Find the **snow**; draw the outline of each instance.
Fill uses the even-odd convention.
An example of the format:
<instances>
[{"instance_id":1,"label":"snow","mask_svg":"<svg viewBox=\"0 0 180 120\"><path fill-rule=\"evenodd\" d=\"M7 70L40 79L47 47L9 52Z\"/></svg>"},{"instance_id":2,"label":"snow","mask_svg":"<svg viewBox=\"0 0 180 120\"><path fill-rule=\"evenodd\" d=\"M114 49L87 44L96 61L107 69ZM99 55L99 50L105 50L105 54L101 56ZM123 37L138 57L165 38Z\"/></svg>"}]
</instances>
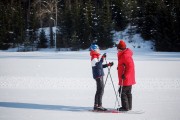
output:
<instances>
[{"instance_id":1,"label":"snow","mask_svg":"<svg viewBox=\"0 0 180 120\"><path fill-rule=\"evenodd\" d=\"M134 55L137 84L133 86L133 110L142 110L146 113L140 114L126 114L104 113L97 113L89 112L88 110L92 109L94 100L95 88L96 90L95 82L92 77L92 73L90 60L89 51L81 51L77 52L67 51L55 52L51 51L27 52L17 52L1 51L0 54L0 120L58 120L56 119L65 120L143 120L180 120L180 107L179 103L180 99L180 53L176 52L155 52L148 50L140 50L134 50ZM105 51L107 54L107 61L109 62L113 61L114 65L111 69L111 73L116 90L118 89L118 81L116 68L117 66L117 52L115 48L112 48L107 50L101 51L102 55ZM118 106L115 107L115 96L110 78L109 78L105 87L105 92L103 98L103 106L109 108L117 108ZM107 69L104 70L107 76Z\"/></svg>"},{"instance_id":2,"label":"snow","mask_svg":"<svg viewBox=\"0 0 180 120\"><path fill-rule=\"evenodd\" d=\"M154 40L146 40L146 41L142 38L140 34L136 33L136 26L132 26L128 25L126 29L123 31L112 31L113 35L113 40L117 45L121 39L125 41L128 47L136 51L141 51L143 50L144 52L144 49L147 53L147 51L151 52L154 51L154 43L152 41Z\"/></svg>"}]
</instances>

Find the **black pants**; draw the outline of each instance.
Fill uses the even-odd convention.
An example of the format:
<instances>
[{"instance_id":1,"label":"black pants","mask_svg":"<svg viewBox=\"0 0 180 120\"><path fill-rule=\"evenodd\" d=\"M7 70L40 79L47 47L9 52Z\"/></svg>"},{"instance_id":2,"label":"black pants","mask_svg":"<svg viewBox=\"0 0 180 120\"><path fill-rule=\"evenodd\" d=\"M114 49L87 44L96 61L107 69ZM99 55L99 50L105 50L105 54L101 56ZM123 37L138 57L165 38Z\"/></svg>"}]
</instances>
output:
<instances>
[{"instance_id":1,"label":"black pants","mask_svg":"<svg viewBox=\"0 0 180 120\"><path fill-rule=\"evenodd\" d=\"M96 85L97 87L95 97L94 105L98 106L96 105L101 106L102 106L102 98L104 91L104 82L103 77L102 77L95 79L96 81Z\"/></svg>"},{"instance_id":2,"label":"black pants","mask_svg":"<svg viewBox=\"0 0 180 120\"><path fill-rule=\"evenodd\" d=\"M119 89L119 94L121 97L121 104L123 109L131 110L132 108L132 96L131 89L132 91L132 86L123 86L122 89L122 93L121 90L121 86Z\"/></svg>"}]
</instances>

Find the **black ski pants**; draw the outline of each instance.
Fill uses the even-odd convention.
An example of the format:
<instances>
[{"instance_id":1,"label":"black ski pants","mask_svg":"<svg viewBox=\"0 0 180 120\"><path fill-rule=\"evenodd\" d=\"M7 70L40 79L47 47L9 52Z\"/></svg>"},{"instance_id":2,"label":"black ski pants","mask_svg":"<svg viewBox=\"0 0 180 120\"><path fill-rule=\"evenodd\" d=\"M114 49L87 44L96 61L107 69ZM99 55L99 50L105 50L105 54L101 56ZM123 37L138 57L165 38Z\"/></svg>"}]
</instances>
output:
<instances>
[{"instance_id":1,"label":"black ski pants","mask_svg":"<svg viewBox=\"0 0 180 120\"><path fill-rule=\"evenodd\" d=\"M119 95L121 96L121 104L123 109L130 110L132 109L132 96L131 89L132 91L132 86L123 86L122 89L122 93L121 90L121 86L118 91L119 91Z\"/></svg>"},{"instance_id":2,"label":"black ski pants","mask_svg":"<svg viewBox=\"0 0 180 120\"><path fill-rule=\"evenodd\" d=\"M104 91L104 82L103 77L102 77L95 79L96 81L96 88L97 86L95 97L94 105L97 106L102 106L102 98Z\"/></svg>"}]
</instances>

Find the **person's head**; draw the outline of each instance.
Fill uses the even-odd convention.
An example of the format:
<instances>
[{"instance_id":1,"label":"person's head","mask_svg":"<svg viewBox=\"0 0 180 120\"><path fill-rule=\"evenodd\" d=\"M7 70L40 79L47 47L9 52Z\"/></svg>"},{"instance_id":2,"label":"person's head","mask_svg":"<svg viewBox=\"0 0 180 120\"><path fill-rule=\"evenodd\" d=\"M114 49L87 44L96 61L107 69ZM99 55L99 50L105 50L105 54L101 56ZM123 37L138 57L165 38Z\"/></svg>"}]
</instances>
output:
<instances>
[{"instance_id":1,"label":"person's head","mask_svg":"<svg viewBox=\"0 0 180 120\"><path fill-rule=\"evenodd\" d=\"M90 51L94 51L99 53L100 51L99 46L96 44L91 44L90 49Z\"/></svg>"},{"instance_id":2,"label":"person's head","mask_svg":"<svg viewBox=\"0 0 180 120\"><path fill-rule=\"evenodd\" d=\"M117 50L118 50L122 51L126 49L126 43L122 40L120 40L119 44L117 46Z\"/></svg>"}]
</instances>

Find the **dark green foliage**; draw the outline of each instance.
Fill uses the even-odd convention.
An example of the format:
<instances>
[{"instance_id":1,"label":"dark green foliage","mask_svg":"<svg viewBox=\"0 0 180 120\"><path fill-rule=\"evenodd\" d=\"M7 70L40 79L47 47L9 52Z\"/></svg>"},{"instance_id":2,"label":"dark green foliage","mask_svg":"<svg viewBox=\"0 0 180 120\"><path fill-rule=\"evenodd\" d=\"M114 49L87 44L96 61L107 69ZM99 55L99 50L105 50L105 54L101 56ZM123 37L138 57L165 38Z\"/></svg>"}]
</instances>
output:
<instances>
[{"instance_id":1,"label":"dark green foliage","mask_svg":"<svg viewBox=\"0 0 180 120\"><path fill-rule=\"evenodd\" d=\"M45 33L46 32L42 29L40 33L39 41L38 48L47 48L48 47L47 44L47 39Z\"/></svg>"},{"instance_id":2,"label":"dark green foliage","mask_svg":"<svg viewBox=\"0 0 180 120\"><path fill-rule=\"evenodd\" d=\"M136 26L135 32L136 30L146 40L151 40L155 43L155 47L157 51L180 51L180 22L180 0L49 0L41 1L42 3L38 0L6 0L4 1L0 0L0 49L7 49L11 47L15 47L30 46L34 49L34 47L39 47L45 48L49 46L51 48L55 48L55 34L52 30L52 27L56 25L58 29L56 36L56 46L59 51L61 47L62 48L68 48L74 50L85 49L89 48L91 43L96 42L102 48L100 49L105 49L113 46L112 35L112 30L119 31L123 31L129 25ZM50 27L50 40L47 44L44 33L41 33L41 38L39 38L40 42L37 46L38 38L37 32L40 27ZM55 10L57 5L57 11ZM52 16L53 20L51 18Z\"/></svg>"},{"instance_id":3,"label":"dark green foliage","mask_svg":"<svg viewBox=\"0 0 180 120\"><path fill-rule=\"evenodd\" d=\"M145 0L142 2L141 0L137 0L140 2L138 2L141 7L140 10L138 25L140 29L139 30L142 36L145 40L149 40L150 39L154 41L155 43L155 47L157 51L180 51L180 38L179 40L180 33L179 22L180 6L180 2L177 0L164 0L166 1L158 0Z\"/></svg>"}]
</instances>

